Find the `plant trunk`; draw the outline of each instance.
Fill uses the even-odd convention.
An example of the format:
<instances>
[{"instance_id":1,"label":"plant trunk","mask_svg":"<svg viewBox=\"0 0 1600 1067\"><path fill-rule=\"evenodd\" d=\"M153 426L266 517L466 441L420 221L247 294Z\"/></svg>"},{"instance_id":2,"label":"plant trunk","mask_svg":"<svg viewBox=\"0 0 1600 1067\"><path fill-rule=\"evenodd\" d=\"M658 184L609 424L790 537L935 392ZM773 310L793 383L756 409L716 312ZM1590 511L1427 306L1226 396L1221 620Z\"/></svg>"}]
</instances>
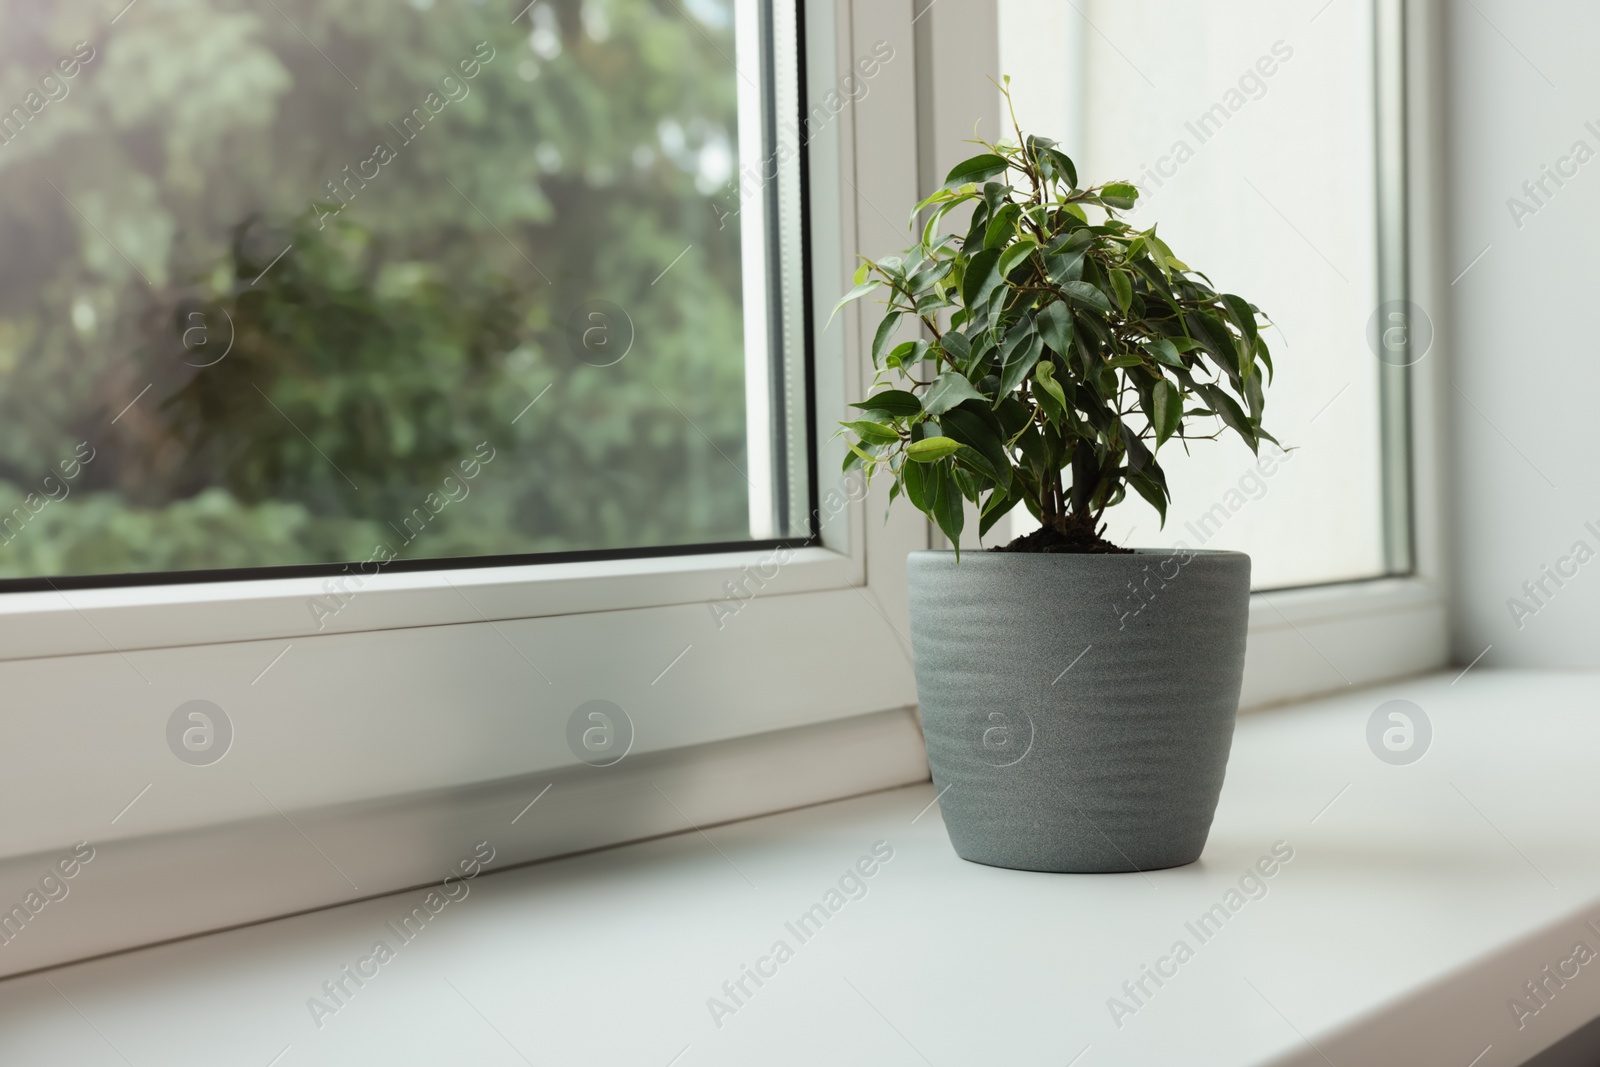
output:
<instances>
[{"instance_id":1,"label":"plant trunk","mask_svg":"<svg viewBox=\"0 0 1600 1067\"><path fill-rule=\"evenodd\" d=\"M1081 445L1074 450L1072 461L1072 477L1070 514L1062 516L1061 529L1066 532L1071 520L1088 520L1092 526L1090 507L1099 473L1092 450Z\"/></svg>"}]
</instances>

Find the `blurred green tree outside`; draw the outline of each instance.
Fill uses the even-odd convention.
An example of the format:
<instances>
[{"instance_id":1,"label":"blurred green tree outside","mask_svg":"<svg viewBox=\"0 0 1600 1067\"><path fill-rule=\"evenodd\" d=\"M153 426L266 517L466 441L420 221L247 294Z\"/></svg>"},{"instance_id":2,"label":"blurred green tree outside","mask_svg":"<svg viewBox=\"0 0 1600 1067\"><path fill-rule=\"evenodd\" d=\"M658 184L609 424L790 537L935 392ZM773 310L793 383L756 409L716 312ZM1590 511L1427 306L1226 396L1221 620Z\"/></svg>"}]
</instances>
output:
<instances>
[{"instance_id":1,"label":"blurred green tree outside","mask_svg":"<svg viewBox=\"0 0 1600 1067\"><path fill-rule=\"evenodd\" d=\"M0 128L0 513L0 579L364 561L384 542L409 559L738 541L749 538L739 226L713 210L737 163L732 0L418 0L110 0L63 9L26 0L0 0L0 116L18 104L28 121ZM634 343L626 359L607 367L584 362L569 341L569 321L598 299L625 311ZM485 441L496 453L461 498L433 514L425 532L407 544L402 524ZM28 97L81 40L94 50L73 78L55 73L46 105L34 113ZM63 489L60 465L84 441L95 455Z\"/></svg>"}]
</instances>

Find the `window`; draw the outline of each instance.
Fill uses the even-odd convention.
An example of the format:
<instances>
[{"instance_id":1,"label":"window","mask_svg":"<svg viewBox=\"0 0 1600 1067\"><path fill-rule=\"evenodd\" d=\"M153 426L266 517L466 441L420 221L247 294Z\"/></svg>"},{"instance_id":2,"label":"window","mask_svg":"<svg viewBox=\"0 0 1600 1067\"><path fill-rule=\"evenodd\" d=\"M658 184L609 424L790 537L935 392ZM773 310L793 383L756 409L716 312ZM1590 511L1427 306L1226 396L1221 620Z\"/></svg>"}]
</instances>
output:
<instances>
[{"instance_id":1,"label":"window","mask_svg":"<svg viewBox=\"0 0 1600 1067\"><path fill-rule=\"evenodd\" d=\"M321 87L300 118L318 130L339 98L363 117L384 97L439 113L363 187L320 229L315 208L301 226L322 237L362 221L354 247L314 245L306 262L415 327L419 303L499 337L500 326L439 294L474 294L482 271L545 315L478 351L489 370L531 336L540 378L447 381L437 405L476 405L519 434L544 412L571 440L511 437L415 541L416 555L359 577L332 563L264 572L227 525L189 527L193 556L170 555L124 583L58 554L0 592L0 660L13 701L50 729L11 740L27 757L3 786L14 805L45 790L67 799L0 842L0 859L97 833L95 843L123 842L139 870L168 841L179 865L224 846L270 862L204 865L202 894L142 896L117 874L119 910L138 896L142 923L105 925L67 951L82 955L419 884L462 837L491 838L508 864L916 781L925 776L905 632L904 553L928 545L926 524L902 511L883 521L888 486L846 481L834 428L865 384L854 313L821 328L854 267L871 204L913 202L917 141L907 113L915 63L909 12L884 5L797 5L780 0L547 0L412 8L354 0L315 4L180 0L104 3L94 23L1 0L4 65L28 122L0 147L0 209L26 185L33 209L5 217L55 252L54 269L120 278L110 296L133 301L156 287L134 278L164 201L111 219L109 201L81 195L110 165L47 173L42 160L80 130L75 104L92 102L114 117L176 79L195 91L163 97L191 123L209 107L245 104L215 92L242 66L215 53L271 39L274 62ZM583 559L541 554L422 560L511 506L489 479L504 470L510 487L573 494L577 523L544 549L591 549ZM92 501L108 536L150 520L169 482L97 490L83 480L109 457L101 447L7 547L64 545L42 524ZM623 360L577 358L553 293L567 286L576 304L626 284L655 318ZM69 395L96 397L93 359L115 385L141 352L81 349L83 371L19 357L12 373L37 373L63 390L28 405L6 383L0 444L51 432L40 412ZM150 188L139 176L196 182L190 197L246 204L251 187L207 183L193 159L227 159L193 137L169 155L156 128L93 151L126 153L129 177L104 189ZM479 64L469 90L361 74L382 65L338 25L385 43L405 72L417 55ZM300 468L329 501L370 491L355 471L301 439ZM602 701L627 757L602 768L569 729ZM615 485L654 495L672 526L598 529L608 506L629 515ZM163 411L139 385L87 410L117 431ZM259 290L303 250L289 230L283 247L240 251L260 270L231 284ZM143 77L116 103L89 93L91 73L144 56ZM343 874L334 812L352 812L351 841L400 863ZM385 280L381 267L409 248L385 229L427 224L435 245L416 244L416 270ZM366 384L399 405L437 385L415 366L397 385L363 365ZM197 706L224 748L202 766L179 752ZM1 321L23 316L24 256L5 256ZM363 313L387 341L441 360L453 350ZM529 128L534 119L566 134L556 183ZM535 212L543 185L597 212L595 219ZM41 939L0 971L60 962L61 945ZM214 335L182 335L168 318L163 332L196 364ZM641 141L660 157L656 187L632 170ZM61 72L30 114L40 56ZM65 478L74 437L36 475ZM155 571L155 566L209 566L232 547L228 570ZM212 284L171 267L160 286ZM473 185L473 150L499 168ZM429 136L451 133L445 155L423 155ZM68 319L36 319L40 333L79 329ZM447 420L438 424L473 447L484 438ZM809 545L775 544L786 531L814 531ZM236 363L232 353L193 371L196 379ZM371 802L404 815L380 826ZM361 214L382 193L394 209ZM132 33L149 13L162 32ZM324 559L351 559L330 539Z\"/></svg>"},{"instance_id":2,"label":"window","mask_svg":"<svg viewBox=\"0 0 1600 1067\"><path fill-rule=\"evenodd\" d=\"M0 1L0 460L0 576L11 589L248 568L385 567L713 547L810 538L812 491L803 318L800 157L778 152L779 117L799 112L794 7L748 0L409 0L304 0L51 6Z\"/></svg>"},{"instance_id":3,"label":"window","mask_svg":"<svg viewBox=\"0 0 1600 1067\"><path fill-rule=\"evenodd\" d=\"M926 766L913 713L904 556L930 543L922 517L843 477L836 425L872 378L866 353L875 324L857 305L824 326L858 259L903 247L924 164L963 159L977 107L987 131L996 128L996 0L913 4L768 0L554 0L410 5L372 0L107 0L66 10L0 1L0 476L23 502L48 476L71 484L25 518L0 558L29 560L0 586L0 663L17 716L4 800L38 814L15 825L0 856L27 856L97 831L111 903L79 918L75 957L429 882L487 835L506 865L921 780ZM1246 706L1418 671L1444 661L1433 504L1419 508L1419 576L1258 596L1252 608ZM285 497L234 496L224 464L212 483L166 477L200 461L162 443L166 388L213 390L278 328L318 324L290 301L243 348L214 359L216 312L244 292L294 280L412 362L384 362L361 328L324 346L322 363L275 362L260 389L301 426L263 430L272 462L241 452ZM382 456L424 454L428 431L455 473L486 439L496 453L382 573L350 580L344 531L406 513L362 517L355 496L393 490L408 509L441 486ZM372 154L332 154L340 101L357 145L371 139L370 115L399 124L420 105L428 123L363 185L342 185ZM196 700L227 715L227 758L199 766L171 747ZM588 765L568 730L601 700L632 743L615 766ZM365 483L327 446L345 432L392 451L354 458L394 477ZM350 426L309 419L359 394L358 384L389 406ZM271 199L282 174L346 188L330 200ZM62 962L58 944L13 945L0 972ZM1006 66L1030 80L1061 68L1058 51L1020 62L1008 36ZM270 406L214 422L218 441L270 423ZM636 344L614 361L615 323L595 297L627 310ZM273 110L293 98L303 140L274 141ZM277 94L218 91L281 70ZM1065 94L1039 93L1024 104L1076 115ZM509 292L533 319L486 315ZM191 874L182 893L147 872L177 867ZM1242 276L1238 286L1271 306L1270 283ZM364 375L354 385L324 372L344 359ZM98 82L133 63L114 99ZM533 517L517 502L568 495ZM1228 521L1229 538L1277 495ZM1424 430L1438 391L1418 388ZM1423 490L1438 449L1418 450ZM1426 384L1434 357L1409 369Z\"/></svg>"},{"instance_id":4,"label":"window","mask_svg":"<svg viewBox=\"0 0 1600 1067\"><path fill-rule=\"evenodd\" d=\"M1181 257L1204 266L1216 286L1245 295L1270 315L1277 327L1268 333L1276 370L1264 421L1288 453L1265 447L1259 460L1237 441L1196 442L1187 456L1170 443L1163 455L1175 493L1164 530L1154 510L1136 497L1107 512L1107 536L1121 544L1231 548L1250 553L1258 590L1346 581L1411 571L1405 365L1425 357L1432 327L1405 299L1403 184L1398 170L1402 121L1396 4L1339 0L1320 9L1256 0L1209 4L1001 1L1001 67L1013 73L1020 122L1065 142L1086 177L1132 179L1142 192L1130 221L1159 228Z\"/></svg>"}]
</instances>

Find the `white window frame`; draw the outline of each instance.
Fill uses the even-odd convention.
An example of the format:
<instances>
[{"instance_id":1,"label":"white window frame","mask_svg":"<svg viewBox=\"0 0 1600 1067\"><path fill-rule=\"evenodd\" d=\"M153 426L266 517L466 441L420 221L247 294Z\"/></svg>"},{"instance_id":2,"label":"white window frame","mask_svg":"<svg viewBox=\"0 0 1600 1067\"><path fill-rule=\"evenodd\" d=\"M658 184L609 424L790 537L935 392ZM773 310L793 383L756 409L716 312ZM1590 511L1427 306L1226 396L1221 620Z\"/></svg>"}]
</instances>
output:
<instances>
[{"instance_id":1,"label":"white window frame","mask_svg":"<svg viewBox=\"0 0 1600 1067\"><path fill-rule=\"evenodd\" d=\"M1388 474L1386 488L1392 521L1386 537L1391 558L1405 555L1391 515L1397 496L1410 491L1410 573L1400 576L1256 594L1252 600L1243 707L1261 707L1442 668L1450 663L1448 543L1443 522L1448 481L1444 405L1451 355L1446 314L1451 286L1442 266L1446 260L1442 134L1443 6L1440 0L1376 0L1379 77L1400 80L1404 126L1379 147L1380 182L1402 199L1403 233L1379 235L1392 257L1398 239L1405 277L1401 285L1413 303L1432 312L1435 334L1431 351L1405 371L1408 398L1409 474ZM1405 462L1390 448L1384 463Z\"/></svg>"},{"instance_id":2,"label":"white window frame","mask_svg":"<svg viewBox=\"0 0 1600 1067\"><path fill-rule=\"evenodd\" d=\"M80 839L102 847L95 873L120 886L100 916L86 893L72 941L13 945L0 973L431 882L480 836L495 840L501 866L919 780L927 775L914 720L904 557L931 544L929 524L909 507L889 508L883 479L860 501L835 494L843 452L832 432L848 401L868 388L871 309L854 306L824 325L860 254L878 255L907 243L902 223L929 159L946 166L972 128L963 79L988 86L973 49L997 40L995 0L926 5L926 0L814 0L806 5L807 96L816 103L880 40L896 50L859 99L809 143L815 425L823 514L821 546L803 548L730 618L710 606L771 568L772 550L385 574L373 578L318 630L306 602L326 594L321 577L162 585L0 595L0 682L8 695L11 766L0 799L31 818L12 821L0 841L0 881L36 878L34 859ZM1258 595L1252 605L1244 703L1248 707L1421 671L1445 663L1440 425L1443 336L1412 377L1416 572L1410 577ZM1436 7L1411 4L1411 187L1437 187ZM567 714L586 698L611 698L632 712L637 735L630 759L603 773L582 765L564 744ZM166 752L163 727L177 704L199 697L233 710L235 750L212 768L189 767ZM1444 307L1432 197L1412 196L1412 290L1426 306ZM189 864L181 892L148 871L214 852L222 841L245 857L289 855L265 876L245 862ZM509 817L551 781L561 786L519 823ZM359 869L335 874L307 842ZM137 932L113 917L141 914Z\"/></svg>"}]
</instances>

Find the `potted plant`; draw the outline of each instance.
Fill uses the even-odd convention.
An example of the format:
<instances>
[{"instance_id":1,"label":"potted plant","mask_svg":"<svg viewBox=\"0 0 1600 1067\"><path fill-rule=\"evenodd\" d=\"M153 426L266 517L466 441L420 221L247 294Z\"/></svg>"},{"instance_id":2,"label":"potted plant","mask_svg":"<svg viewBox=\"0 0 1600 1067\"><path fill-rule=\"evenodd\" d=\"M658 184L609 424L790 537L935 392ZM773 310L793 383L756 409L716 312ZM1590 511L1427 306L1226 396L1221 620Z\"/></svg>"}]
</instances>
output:
<instances>
[{"instance_id":1,"label":"potted plant","mask_svg":"<svg viewBox=\"0 0 1600 1067\"><path fill-rule=\"evenodd\" d=\"M952 844L964 859L1019 869L1088 872L1144 870L1192 863L1204 848L1226 769L1242 676L1250 583L1250 557L1227 551L1125 549L1104 541L1102 513L1134 490L1164 517L1170 496L1160 451L1233 431L1255 451L1262 439L1263 375L1273 372L1258 309L1241 297L1217 292L1155 233L1121 220L1139 193L1125 181L1080 188L1074 164L1054 143L1016 130L1016 143L992 144L951 171L943 187L915 208L922 239L903 255L864 262L842 304L878 292L888 305L871 347L875 388L846 427L849 469L883 470L893 479L890 500L902 496L936 523L957 549L913 553L908 561L915 670L929 759ZM980 536L1020 503L1042 527L996 550L959 553L967 503L976 506ZM939 233L946 215L967 204L972 214L964 233ZM920 336L895 343L907 321L918 324Z\"/></svg>"}]
</instances>

